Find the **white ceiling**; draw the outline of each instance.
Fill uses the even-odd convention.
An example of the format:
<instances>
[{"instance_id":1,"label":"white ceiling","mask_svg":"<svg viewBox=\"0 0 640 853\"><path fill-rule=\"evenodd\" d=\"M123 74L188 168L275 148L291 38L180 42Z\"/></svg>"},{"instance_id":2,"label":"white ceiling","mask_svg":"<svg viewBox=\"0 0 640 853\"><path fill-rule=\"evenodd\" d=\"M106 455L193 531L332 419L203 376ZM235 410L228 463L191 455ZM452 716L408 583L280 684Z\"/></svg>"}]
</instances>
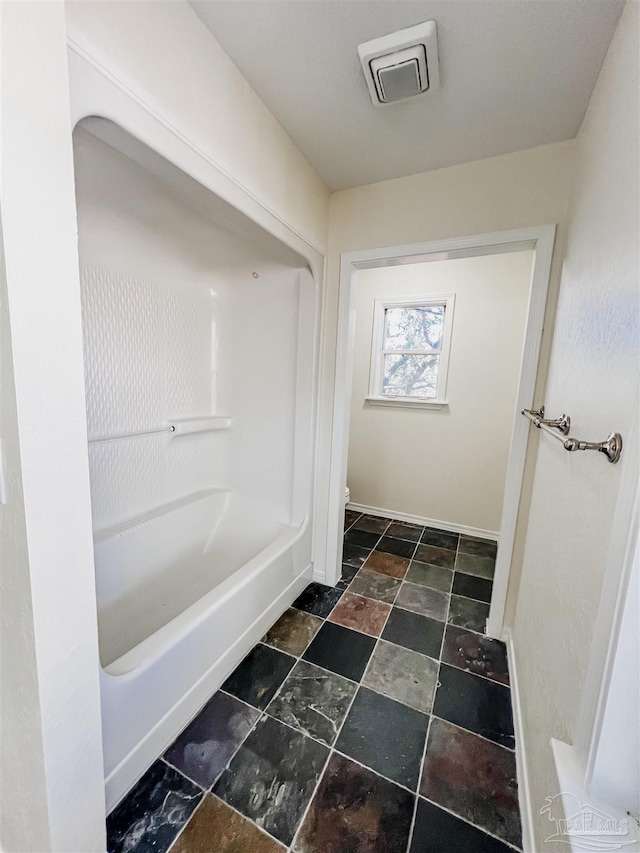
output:
<instances>
[{"instance_id":1,"label":"white ceiling","mask_svg":"<svg viewBox=\"0 0 640 853\"><path fill-rule=\"evenodd\" d=\"M191 0L191 5L329 187L337 190L506 153L575 137L623 4L623 0ZM426 20L437 21L441 84L439 91L382 108L372 106L356 52L359 43Z\"/></svg>"}]
</instances>

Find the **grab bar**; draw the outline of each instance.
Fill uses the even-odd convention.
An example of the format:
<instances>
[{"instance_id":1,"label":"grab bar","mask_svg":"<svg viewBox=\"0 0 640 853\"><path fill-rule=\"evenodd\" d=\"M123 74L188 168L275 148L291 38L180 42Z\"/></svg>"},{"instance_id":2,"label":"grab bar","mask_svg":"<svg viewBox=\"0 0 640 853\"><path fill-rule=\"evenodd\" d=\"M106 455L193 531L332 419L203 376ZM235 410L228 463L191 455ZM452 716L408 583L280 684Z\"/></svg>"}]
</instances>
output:
<instances>
[{"instance_id":1,"label":"grab bar","mask_svg":"<svg viewBox=\"0 0 640 853\"><path fill-rule=\"evenodd\" d=\"M95 443L142 436L166 433L172 433L178 436L196 433L229 429L232 425L230 416L210 415L203 416L180 418L174 418L172 424L156 428L92 437L88 439L89 443Z\"/></svg>"},{"instance_id":2,"label":"grab bar","mask_svg":"<svg viewBox=\"0 0 640 853\"><path fill-rule=\"evenodd\" d=\"M544 418L544 405L537 410L522 410L521 414L525 416L537 427L563 442L564 449L570 452L581 450L595 450L604 454L613 465L619 461L622 450L623 442L620 433L612 432L604 442L590 442L570 437L566 437L569 431L571 421L569 416L563 414L560 418L549 420Z\"/></svg>"},{"instance_id":3,"label":"grab bar","mask_svg":"<svg viewBox=\"0 0 640 853\"><path fill-rule=\"evenodd\" d=\"M171 433L176 431L175 425L168 425L170 426L161 427L145 430L134 431L126 433L118 433L113 435L92 437L88 438L88 443L95 443L134 437L163 433L167 432Z\"/></svg>"}]
</instances>

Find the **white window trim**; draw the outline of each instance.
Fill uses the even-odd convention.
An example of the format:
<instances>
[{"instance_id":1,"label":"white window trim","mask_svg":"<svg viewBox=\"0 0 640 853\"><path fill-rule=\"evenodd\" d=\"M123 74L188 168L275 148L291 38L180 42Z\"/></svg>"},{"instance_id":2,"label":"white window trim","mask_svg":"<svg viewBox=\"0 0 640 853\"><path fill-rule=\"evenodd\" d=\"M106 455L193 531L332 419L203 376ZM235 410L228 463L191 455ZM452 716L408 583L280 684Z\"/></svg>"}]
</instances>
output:
<instances>
[{"instance_id":1,"label":"white window trim","mask_svg":"<svg viewBox=\"0 0 640 853\"><path fill-rule=\"evenodd\" d=\"M425 297L405 297L376 299L374 303L374 312L369 384L369 391L366 401L371 405L430 409L439 410L448 405L446 395L455 298L455 294L445 294ZM381 392L385 351L383 349L385 313L387 308L445 305L445 314L440 351L435 352L440 358L435 398L424 398L384 395Z\"/></svg>"}]
</instances>

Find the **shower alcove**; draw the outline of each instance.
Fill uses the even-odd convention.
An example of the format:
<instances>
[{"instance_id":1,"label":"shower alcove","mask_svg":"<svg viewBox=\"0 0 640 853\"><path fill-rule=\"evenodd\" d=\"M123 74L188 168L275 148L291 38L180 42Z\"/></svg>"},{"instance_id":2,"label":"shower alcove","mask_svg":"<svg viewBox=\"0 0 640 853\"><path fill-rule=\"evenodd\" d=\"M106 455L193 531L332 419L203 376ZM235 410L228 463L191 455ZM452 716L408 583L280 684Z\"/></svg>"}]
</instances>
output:
<instances>
[{"instance_id":1,"label":"shower alcove","mask_svg":"<svg viewBox=\"0 0 640 853\"><path fill-rule=\"evenodd\" d=\"M101 675L101 691L107 806L111 807L194 714L247 651L309 581L311 572L312 423L316 288L308 259L114 122L92 116L77 123L74 140L89 458Z\"/></svg>"}]
</instances>

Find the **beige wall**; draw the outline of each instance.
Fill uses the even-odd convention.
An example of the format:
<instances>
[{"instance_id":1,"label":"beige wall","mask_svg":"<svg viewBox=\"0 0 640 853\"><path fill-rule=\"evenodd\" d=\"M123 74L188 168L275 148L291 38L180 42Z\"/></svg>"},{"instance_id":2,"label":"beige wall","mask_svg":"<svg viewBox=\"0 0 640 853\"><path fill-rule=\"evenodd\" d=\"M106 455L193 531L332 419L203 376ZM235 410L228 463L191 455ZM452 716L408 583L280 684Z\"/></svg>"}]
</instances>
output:
<instances>
[{"instance_id":1,"label":"beige wall","mask_svg":"<svg viewBox=\"0 0 640 853\"><path fill-rule=\"evenodd\" d=\"M453 167L334 193L331 198L328 266L323 337L322 369L320 382L321 406L319 428L322 454L328 454L333 414L333 375L335 370L340 256L344 252L423 242L537 225L559 223L554 255L537 384L539 397L544 388L561 262L564 225L575 142L568 141ZM519 522L507 605L510 613L517 595L519 575L518 569L525 526ZM519 517L526 519L535 452L529 458ZM320 483L319 493L328 497L328 473L325 465L317 473ZM327 505L319 505L316 511L327 513Z\"/></svg>"},{"instance_id":2,"label":"beige wall","mask_svg":"<svg viewBox=\"0 0 640 853\"><path fill-rule=\"evenodd\" d=\"M572 416L572 434L599 441L615 429L627 438L638 403L638 242L639 238L638 127L638 2L626 5L577 138L577 162L572 184L566 249L546 401L551 416L564 411ZM624 472L638 452L636 443L628 441L620 463L613 467L596 453L567 454L560 444L541 435L514 632L534 816L537 820L536 851L552 849L542 842L550 824L538 814L546 796L558 793L549 741L553 737L572 743L599 602L614 511Z\"/></svg>"},{"instance_id":3,"label":"beige wall","mask_svg":"<svg viewBox=\"0 0 640 853\"><path fill-rule=\"evenodd\" d=\"M0 647L2 651L0 670L0 792L0 849L10 851L48 849L49 837L44 764L31 592L23 498L22 478L19 457L19 442L2 239L0 234L0 431L6 488L6 503L0 503L0 584L1 594L0 627Z\"/></svg>"},{"instance_id":4,"label":"beige wall","mask_svg":"<svg viewBox=\"0 0 640 853\"><path fill-rule=\"evenodd\" d=\"M78 0L66 3L67 19L71 37L86 40L103 55L106 66L114 69L163 116L295 231L323 253L326 247L329 191L215 39L186 2L131 2L127 0Z\"/></svg>"},{"instance_id":5,"label":"beige wall","mask_svg":"<svg viewBox=\"0 0 640 853\"><path fill-rule=\"evenodd\" d=\"M498 532L521 360L534 253L521 252L364 270L358 272L355 293L356 323L348 473L351 502L430 519L435 522L475 528L479 531ZM447 389L447 406L440 410L368 405L367 401L375 300L393 297L419 298L452 292L456 296Z\"/></svg>"}]
</instances>

